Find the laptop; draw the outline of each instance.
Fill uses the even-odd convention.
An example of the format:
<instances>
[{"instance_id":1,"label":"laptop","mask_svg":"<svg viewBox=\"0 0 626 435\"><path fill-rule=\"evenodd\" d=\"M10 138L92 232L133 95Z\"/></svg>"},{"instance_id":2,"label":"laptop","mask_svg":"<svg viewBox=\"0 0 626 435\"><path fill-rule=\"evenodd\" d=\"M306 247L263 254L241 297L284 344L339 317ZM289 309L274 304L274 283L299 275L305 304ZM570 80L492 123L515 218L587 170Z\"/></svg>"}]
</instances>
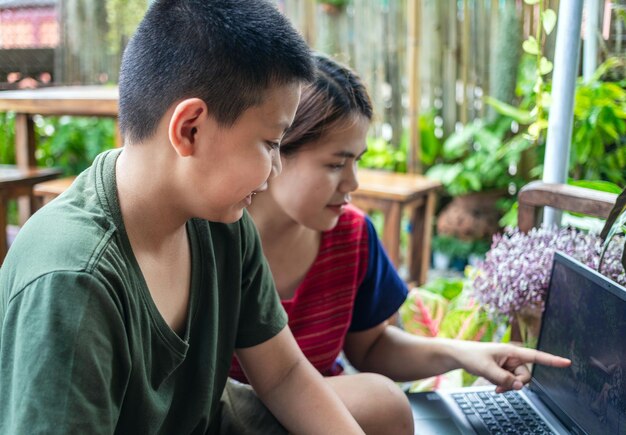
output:
<instances>
[{"instance_id":1,"label":"laptop","mask_svg":"<svg viewBox=\"0 0 626 435\"><path fill-rule=\"evenodd\" d=\"M538 342L537 349L569 358L573 361L569 368L554 368L534 364L530 383L521 390L496 395L494 387L472 387L408 394L413 412L416 434L499 434L512 433L535 434L590 434L595 435L626 434L626 289L572 258L557 251L555 255Z\"/></svg>"}]
</instances>

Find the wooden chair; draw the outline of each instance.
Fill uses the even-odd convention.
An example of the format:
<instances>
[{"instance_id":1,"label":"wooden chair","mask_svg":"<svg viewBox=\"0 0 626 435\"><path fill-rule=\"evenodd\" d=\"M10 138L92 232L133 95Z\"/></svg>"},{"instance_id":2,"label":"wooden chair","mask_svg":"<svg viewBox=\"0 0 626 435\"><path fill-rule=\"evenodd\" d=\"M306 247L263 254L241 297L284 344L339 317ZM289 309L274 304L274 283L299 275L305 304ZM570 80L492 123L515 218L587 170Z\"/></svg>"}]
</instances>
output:
<instances>
[{"instance_id":1,"label":"wooden chair","mask_svg":"<svg viewBox=\"0 0 626 435\"><path fill-rule=\"evenodd\" d=\"M37 184L33 188L33 196L38 199L39 203L38 206L42 206L58 196L70 187L77 176L68 176L70 177L65 177L42 182Z\"/></svg>"},{"instance_id":2,"label":"wooden chair","mask_svg":"<svg viewBox=\"0 0 626 435\"><path fill-rule=\"evenodd\" d=\"M555 183L547 183L536 181L528 184L521 189L518 195L518 225L521 231L526 232L537 225L539 212L544 206L549 206L560 210L578 213L600 218L607 218L616 201L617 195L585 188Z\"/></svg>"},{"instance_id":3,"label":"wooden chair","mask_svg":"<svg viewBox=\"0 0 626 435\"><path fill-rule=\"evenodd\" d=\"M382 243L393 264L398 268L402 258L400 246L401 230L401 222L404 210L410 213L410 233L408 251L404 256L408 267L408 281L418 285L425 284L430 263L431 239L435 204L436 200L436 192L442 185L437 181L431 180L421 175L396 173L374 170L360 169L358 173L359 187L357 191L352 194L352 202L358 207L367 212L376 210L382 212L384 216L384 225L382 234L380 235Z\"/></svg>"},{"instance_id":4,"label":"wooden chair","mask_svg":"<svg viewBox=\"0 0 626 435\"><path fill-rule=\"evenodd\" d=\"M8 249L7 232L7 202L12 199L16 199L22 197L32 197L32 187L38 183L56 178L61 174L60 170L52 168L37 168L21 169L13 165L0 165L0 264L2 263L6 255Z\"/></svg>"},{"instance_id":5,"label":"wooden chair","mask_svg":"<svg viewBox=\"0 0 626 435\"><path fill-rule=\"evenodd\" d=\"M606 219L615 203L617 195L585 188L556 183L546 183L539 180L528 184L521 189L518 195L518 225L521 231L526 232L540 224L540 213L544 206L549 206L559 210L580 213L590 216ZM511 341L522 341L521 333L517 322L512 322Z\"/></svg>"}]
</instances>

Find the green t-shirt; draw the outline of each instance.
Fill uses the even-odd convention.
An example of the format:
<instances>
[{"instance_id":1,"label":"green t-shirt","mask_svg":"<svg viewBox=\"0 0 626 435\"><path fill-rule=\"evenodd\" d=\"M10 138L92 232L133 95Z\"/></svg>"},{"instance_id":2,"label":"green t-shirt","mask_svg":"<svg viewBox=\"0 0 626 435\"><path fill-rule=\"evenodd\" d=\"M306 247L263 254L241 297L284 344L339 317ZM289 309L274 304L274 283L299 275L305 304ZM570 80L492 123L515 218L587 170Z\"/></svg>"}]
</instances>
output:
<instances>
[{"instance_id":1,"label":"green t-shirt","mask_svg":"<svg viewBox=\"0 0 626 435\"><path fill-rule=\"evenodd\" d=\"M255 228L247 213L237 223L225 224L193 219L186 224L192 255L192 272L189 313L184 334L180 337L168 327L155 306L132 251L121 217L115 183L115 162L120 149L98 155L92 166L80 176L66 193L34 215L20 231L0 271L0 434L53 433L114 433L143 434L164 433L181 434L214 432L219 424L219 399L225 384L234 349L259 344L276 335L286 324L286 316L280 304Z\"/></svg>"}]
</instances>

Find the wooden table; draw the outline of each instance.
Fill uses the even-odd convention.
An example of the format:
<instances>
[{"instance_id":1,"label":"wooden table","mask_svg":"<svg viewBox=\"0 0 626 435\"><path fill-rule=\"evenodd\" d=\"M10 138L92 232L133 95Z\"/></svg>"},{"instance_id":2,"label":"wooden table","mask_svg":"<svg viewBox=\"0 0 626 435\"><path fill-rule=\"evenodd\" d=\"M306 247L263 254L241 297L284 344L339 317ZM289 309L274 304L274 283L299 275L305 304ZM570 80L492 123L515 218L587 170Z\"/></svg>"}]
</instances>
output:
<instances>
[{"instance_id":1,"label":"wooden table","mask_svg":"<svg viewBox=\"0 0 626 435\"><path fill-rule=\"evenodd\" d=\"M64 115L87 116L117 117L118 111L118 87L104 86L66 86L62 87L49 87L31 90L0 91L0 112L12 111L16 113L15 124L15 153L17 167L24 170L36 166L35 152L37 147L32 117L37 114L42 115L60 116ZM20 223L24 222L32 213L32 207L27 197L20 201ZM123 144L116 125L116 141L118 146Z\"/></svg>"},{"instance_id":2,"label":"wooden table","mask_svg":"<svg viewBox=\"0 0 626 435\"><path fill-rule=\"evenodd\" d=\"M7 234L6 230L7 224L7 201L22 196L32 196L32 189L35 184L58 177L61 173L60 170L52 168L32 168L22 169L12 165L0 165L0 264L2 263L7 251Z\"/></svg>"},{"instance_id":3,"label":"wooden table","mask_svg":"<svg viewBox=\"0 0 626 435\"><path fill-rule=\"evenodd\" d=\"M378 210L384 214L384 227L381 239L387 253L395 266L399 267L402 259L400 243L402 217L405 210L409 213L410 234L408 248L408 252L404 255L408 268L408 277L410 282L420 285L426 282L427 274L430 264L430 253L434 211L436 200L436 192L442 185L437 181L431 180L421 175L395 173L364 169L358 170L359 189L352 194L352 202L358 207L367 212Z\"/></svg>"}]
</instances>

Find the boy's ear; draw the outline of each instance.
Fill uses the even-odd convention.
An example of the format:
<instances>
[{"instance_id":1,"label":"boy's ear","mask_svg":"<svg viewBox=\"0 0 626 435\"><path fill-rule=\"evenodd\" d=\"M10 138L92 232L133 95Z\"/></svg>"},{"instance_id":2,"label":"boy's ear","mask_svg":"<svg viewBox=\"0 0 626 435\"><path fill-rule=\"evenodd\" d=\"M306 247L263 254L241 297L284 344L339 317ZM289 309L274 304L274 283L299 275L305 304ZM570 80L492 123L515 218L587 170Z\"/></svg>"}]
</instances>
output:
<instances>
[{"instance_id":1,"label":"boy's ear","mask_svg":"<svg viewBox=\"0 0 626 435\"><path fill-rule=\"evenodd\" d=\"M198 141L199 133L199 129L208 115L208 110L204 101L198 98L189 98L178 103L170 120L168 133L170 141L176 152L182 157L186 157L193 154Z\"/></svg>"}]
</instances>

